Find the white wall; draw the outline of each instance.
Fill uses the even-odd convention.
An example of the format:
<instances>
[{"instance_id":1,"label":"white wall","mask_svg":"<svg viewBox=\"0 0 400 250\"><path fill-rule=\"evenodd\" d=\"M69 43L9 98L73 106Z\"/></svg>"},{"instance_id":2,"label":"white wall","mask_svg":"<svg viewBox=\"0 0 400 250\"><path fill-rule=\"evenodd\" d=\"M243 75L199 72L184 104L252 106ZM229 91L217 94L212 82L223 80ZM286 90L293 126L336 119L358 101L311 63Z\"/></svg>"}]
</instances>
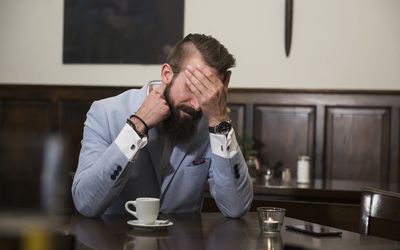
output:
<instances>
[{"instance_id":1,"label":"white wall","mask_svg":"<svg viewBox=\"0 0 400 250\"><path fill-rule=\"evenodd\" d=\"M222 41L236 57L238 66L233 71L231 87L269 88L353 89L384 89L400 90L400 0L295 0L294 15L294 27L291 56L286 58L284 50L284 0L251 0L247 1L231 0L186 0L185 5L185 33L194 32L210 34ZM141 86L150 79L159 79L159 65L146 66L140 65L62 65L63 0L0 0L0 83L95 85Z\"/></svg>"}]
</instances>

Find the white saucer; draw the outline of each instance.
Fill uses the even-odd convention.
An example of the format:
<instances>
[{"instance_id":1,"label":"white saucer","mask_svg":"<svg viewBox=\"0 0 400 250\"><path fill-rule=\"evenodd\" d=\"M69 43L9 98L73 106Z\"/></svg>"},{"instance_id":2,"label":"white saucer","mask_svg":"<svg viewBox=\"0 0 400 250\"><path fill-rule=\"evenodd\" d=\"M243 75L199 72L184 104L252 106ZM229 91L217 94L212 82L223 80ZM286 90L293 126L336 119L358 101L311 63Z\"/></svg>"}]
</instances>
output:
<instances>
[{"instance_id":1,"label":"white saucer","mask_svg":"<svg viewBox=\"0 0 400 250\"><path fill-rule=\"evenodd\" d=\"M127 223L137 229L152 230L161 230L173 225L174 224L170 221L167 222L169 223L162 223L165 221L161 220L156 220L155 224L143 224L138 222L140 221L136 220L128 220Z\"/></svg>"}]
</instances>

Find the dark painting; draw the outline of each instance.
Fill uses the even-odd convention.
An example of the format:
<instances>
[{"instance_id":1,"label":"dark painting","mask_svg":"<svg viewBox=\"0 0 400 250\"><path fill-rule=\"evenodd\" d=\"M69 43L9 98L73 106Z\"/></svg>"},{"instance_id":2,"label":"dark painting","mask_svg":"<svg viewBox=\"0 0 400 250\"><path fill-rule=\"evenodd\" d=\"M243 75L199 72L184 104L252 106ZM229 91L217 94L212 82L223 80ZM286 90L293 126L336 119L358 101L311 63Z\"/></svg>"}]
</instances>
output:
<instances>
[{"instance_id":1,"label":"dark painting","mask_svg":"<svg viewBox=\"0 0 400 250\"><path fill-rule=\"evenodd\" d=\"M183 37L184 0L170 0L166 1L160 0L64 0L64 30L63 63L101 63L148 64L158 64L163 63L166 55L174 44Z\"/></svg>"}]
</instances>

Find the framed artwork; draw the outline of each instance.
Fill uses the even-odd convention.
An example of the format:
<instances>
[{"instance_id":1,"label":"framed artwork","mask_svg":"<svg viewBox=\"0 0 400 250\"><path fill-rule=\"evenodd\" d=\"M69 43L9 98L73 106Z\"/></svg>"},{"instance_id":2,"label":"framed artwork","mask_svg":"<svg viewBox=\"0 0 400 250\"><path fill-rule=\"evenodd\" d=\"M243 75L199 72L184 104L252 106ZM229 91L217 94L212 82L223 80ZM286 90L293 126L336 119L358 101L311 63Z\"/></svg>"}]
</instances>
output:
<instances>
[{"instance_id":1,"label":"framed artwork","mask_svg":"<svg viewBox=\"0 0 400 250\"><path fill-rule=\"evenodd\" d=\"M63 63L68 64L159 64L163 62L167 54L174 44L183 37L184 0L170 0L166 1L160 0L64 0L64 26L63 49Z\"/></svg>"}]
</instances>

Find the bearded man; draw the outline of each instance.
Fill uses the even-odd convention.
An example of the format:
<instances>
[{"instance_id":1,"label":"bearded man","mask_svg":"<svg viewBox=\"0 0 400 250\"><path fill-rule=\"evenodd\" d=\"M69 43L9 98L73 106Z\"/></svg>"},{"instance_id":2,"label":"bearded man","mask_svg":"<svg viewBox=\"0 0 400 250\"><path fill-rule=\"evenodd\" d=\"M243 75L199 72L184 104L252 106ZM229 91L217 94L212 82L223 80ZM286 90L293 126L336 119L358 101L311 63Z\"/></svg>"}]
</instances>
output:
<instances>
[{"instance_id":1,"label":"bearded man","mask_svg":"<svg viewBox=\"0 0 400 250\"><path fill-rule=\"evenodd\" d=\"M176 44L161 68L161 81L152 81L140 89L131 89L117 96L94 102L87 114L78 166L72 186L72 196L77 210L84 216L93 217L105 214L125 214L124 202L141 197L154 197L160 199L160 213L196 213L201 212L205 186L207 182L212 196L221 212L227 217L237 218L243 216L249 210L253 196L252 184L245 161L238 145L227 109L227 92L231 73L229 69L235 66L235 59L221 43L213 37L200 34L190 34Z\"/></svg>"}]
</instances>

